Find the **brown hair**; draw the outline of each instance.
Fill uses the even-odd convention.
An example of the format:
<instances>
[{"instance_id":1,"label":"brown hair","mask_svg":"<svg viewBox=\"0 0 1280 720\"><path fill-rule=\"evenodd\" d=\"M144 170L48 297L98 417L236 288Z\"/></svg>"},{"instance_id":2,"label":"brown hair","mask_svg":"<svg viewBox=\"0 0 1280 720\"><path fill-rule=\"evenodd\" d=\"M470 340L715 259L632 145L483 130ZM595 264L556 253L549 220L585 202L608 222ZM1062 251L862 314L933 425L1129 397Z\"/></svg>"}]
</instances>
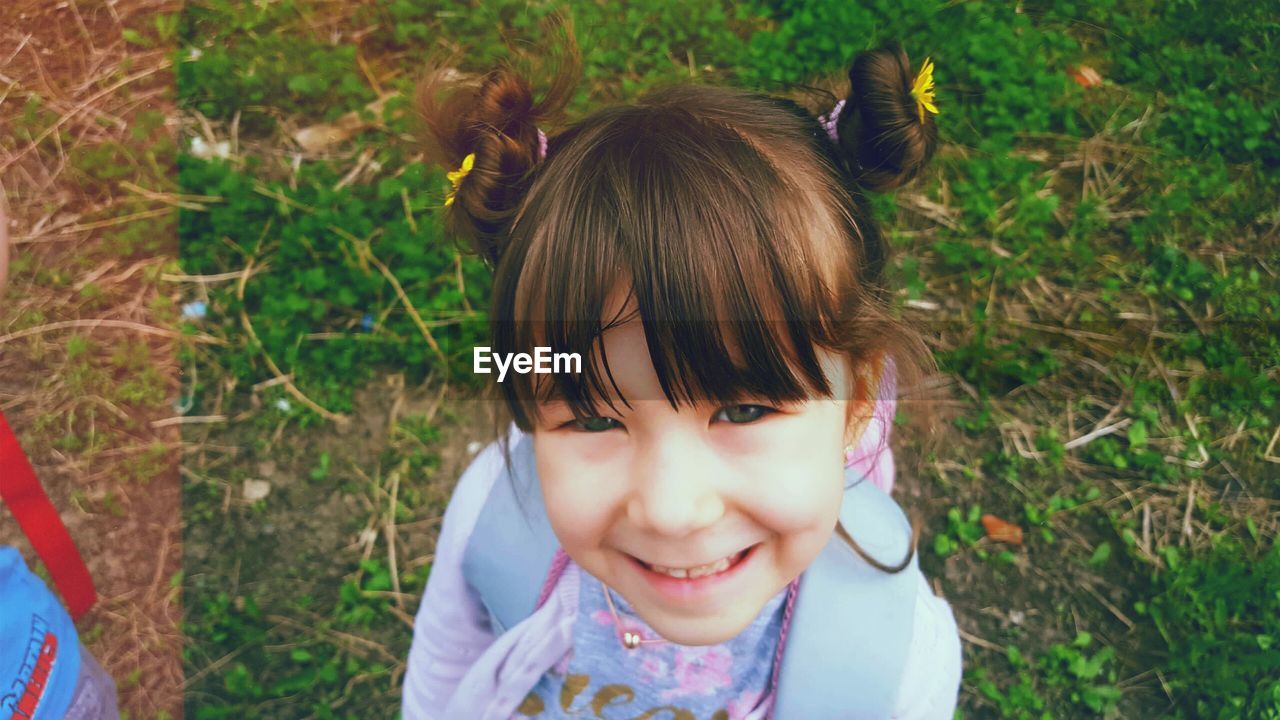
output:
<instances>
[{"instance_id":1,"label":"brown hair","mask_svg":"<svg viewBox=\"0 0 1280 720\"><path fill-rule=\"evenodd\" d=\"M570 31L559 66L542 101L535 104L529 82L510 66L496 68L476 83L458 83L437 67L419 85L418 106L444 166L454 170L466 154L475 152L474 168L461 182L446 218L447 230L469 241L495 269L491 322L494 353L530 352L537 345L583 356L582 374L555 374L548 383L520 374L499 385L515 425L530 432L538 415L538 401L555 392L583 416L594 415L612 380L599 342L602 332L626 318L603 318L610 292L622 286L643 325L651 359L666 399L674 406L707 398L728 404L750 395L781 402L831 394L814 348L825 348L845 357L853 369L891 358L901 385L913 386L933 369L932 360L918 333L894 317L883 277L887 246L867 207L863 189L886 191L914 177L933 154L937 135L930 116L922 124L910 95L911 71L905 54L896 43L858 55L850 71L851 91L838 122L840 141L834 144L811 113L790 100L719 86L677 85L655 89L633 104L605 107L553 134L550 123L571 96L579 61ZM906 567L913 555L919 527L913 527L911 555L892 568L869 558L845 532L839 532L865 559L890 573ZM549 134L547 158L539 163L538 128Z\"/></svg>"}]
</instances>

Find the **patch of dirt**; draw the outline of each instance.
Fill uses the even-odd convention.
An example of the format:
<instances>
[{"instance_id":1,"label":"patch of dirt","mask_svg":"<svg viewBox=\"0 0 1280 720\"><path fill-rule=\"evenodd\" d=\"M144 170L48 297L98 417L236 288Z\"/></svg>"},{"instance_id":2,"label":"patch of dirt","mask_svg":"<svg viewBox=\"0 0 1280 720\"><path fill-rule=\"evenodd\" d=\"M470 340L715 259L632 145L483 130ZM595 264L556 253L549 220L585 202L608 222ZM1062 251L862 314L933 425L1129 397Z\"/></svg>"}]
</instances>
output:
<instances>
[{"instance_id":1,"label":"patch of dirt","mask_svg":"<svg viewBox=\"0 0 1280 720\"><path fill-rule=\"evenodd\" d=\"M125 28L152 29L156 15L178 10L174 0L117 0L112 2L13 0L0 4L0 182L9 208L13 277L0 299L0 408L7 414L50 496L80 548L96 584L100 603L77 625L83 640L117 681L121 710L136 718L174 718L181 714L180 591L171 584L181 565L176 429L150 424L173 414L167 403L177 390L172 333L152 309L160 292L147 271L177 255L171 206L148 196L141 218L124 219L140 197L121 183L129 180L146 192L164 193L167 176L156 179L120 158L153 153L160 169L173 159L161 143L168 135L163 125L135 137L141 113L172 113L173 83L167 48L130 45L123 38ZM36 559L7 511L0 511L0 542L16 544L32 565ZM150 251L124 250L112 240L128 233L149 235ZM117 152L111 160L89 161L97 151ZM132 382L137 394L121 391Z\"/></svg>"},{"instance_id":2,"label":"patch of dirt","mask_svg":"<svg viewBox=\"0 0 1280 720\"><path fill-rule=\"evenodd\" d=\"M356 391L348 425L321 423L306 429L265 409L236 424L187 432L186 491L185 571L189 602L217 587L232 597L251 597L263 615L277 623L271 635L283 645L307 640L306 624L319 621L338 602L339 590L362 560L375 555L402 574L431 562L441 518L453 488L478 446L494 437L493 403L481 400L447 399L447 388L432 387L405 388L402 375L389 375ZM399 678L411 638L411 619L417 608L417 593L404 593L393 611L404 623L380 621L359 637L380 647L379 655ZM201 677L222 667L208 637L191 636L188 675ZM392 491L413 517L400 516L395 528L394 564L390 558L386 527ZM420 472L408 471L391 491L392 476L405 467L406 456L420 450L430 460ZM398 681L385 701L398 705ZM308 598L308 610L299 610L298 598ZM192 604L187 614L206 612ZM188 696L188 707L203 700Z\"/></svg>"},{"instance_id":3,"label":"patch of dirt","mask_svg":"<svg viewBox=\"0 0 1280 720\"><path fill-rule=\"evenodd\" d=\"M205 563L238 567L238 574L231 577L233 585L246 575L272 582L322 584L334 579L326 576L325 562L359 541L359 526L376 507L374 498L358 484L383 478L393 469L382 464L393 443L391 430L397 422L412 418L432 425L440 432L429 448L439 461L429 476L403 478L404 487L416 489L428 495L425 505L442 511L454 484L474 454L469 450L493 437L492 403L482 400L456 399L446 401L438 390L425 388L405 389L397 374L356 391L351 423L344 427L328 423L305 429L289 427L268 438L251 422L186 435L186 441L199 452L187 464L199 479L217 482L222 489L225 524L189 522L187 556L189 574ZM245 498L245 483L267 482L263 512L252 512L253 501ZM424 533L405 533L411 556L423 546L434 546ZM327 463L328 473L320 478L322 462Z\"/></svg>"}]
</instances>

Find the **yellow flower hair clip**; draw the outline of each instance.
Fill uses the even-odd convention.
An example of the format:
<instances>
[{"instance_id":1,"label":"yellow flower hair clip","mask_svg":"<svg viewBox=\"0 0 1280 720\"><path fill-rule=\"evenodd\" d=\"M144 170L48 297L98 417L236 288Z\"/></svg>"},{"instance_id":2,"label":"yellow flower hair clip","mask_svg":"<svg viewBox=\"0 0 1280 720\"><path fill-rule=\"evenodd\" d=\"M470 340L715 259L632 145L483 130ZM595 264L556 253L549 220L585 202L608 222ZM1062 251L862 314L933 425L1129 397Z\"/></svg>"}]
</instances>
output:
<instances>
[{"instance_id":1,"label":"yellow flower hair clip","mask_svg":"<svg viewBox=\"0 0 1280 720\"><path fill-rule=\"evenodd\" d=\"M461 165L458 170L447 173L447 178L452 185L452 188L447 193L444 203L445 208L449 206L453 203L456 192L462 181L473 168L475 157L475 153L469 153L463 160Z\"/></svg>"},{"instance_id":2,"label":"yellow flower hair clip","mask_svg":"<svg viewBox=\"0 0 1280 720\"><path fill-rule=\"evenodd\" d=\"M919 113L920 121L924 122L926 109L933 114L939 114L939 110L934 104L934 87L933 72L934 66L930 58L926 58L912 85L911 96L915 99Z\"/></svg>"}]
</instances>

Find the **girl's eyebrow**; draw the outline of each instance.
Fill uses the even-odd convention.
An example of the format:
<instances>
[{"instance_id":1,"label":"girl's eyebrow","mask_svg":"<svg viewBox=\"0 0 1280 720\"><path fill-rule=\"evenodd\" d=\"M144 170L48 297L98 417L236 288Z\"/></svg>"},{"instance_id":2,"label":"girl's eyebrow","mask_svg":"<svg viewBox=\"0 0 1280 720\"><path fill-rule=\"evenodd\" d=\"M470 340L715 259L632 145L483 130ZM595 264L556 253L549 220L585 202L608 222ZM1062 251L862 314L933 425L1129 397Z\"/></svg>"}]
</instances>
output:
<instances>
[{"instance_id":1,"label":"girl's eyebrow","mask_svg":"<svg viewBox=\"0 0 1280 720\"><path fill-rule=\"evenodd\" d=\"M535 403L540 406L555 406L562 405L571 406L572 404L562 388L557 384L552 382L546 387L535 390Z\"/></svg>"},{"instance_id":2,"label":"girl's eyebrow","mask_svg":"<svg viewBox=\"0 0 1280 720\"><path fill-rule=\"evenodd\" d=\"M558 384L550 383L548 387L540 388L535 391L535 404L542 408L560 409L567 408L573 412L574 405ZM591 396L587 400L588 404L595 407L595 411L623 412L625 408L629 408L630 404L622 400L613 390L609 389L604 397Z\"/></svg>"},{"instance_id":3,"label":"girl's eyebrow","mask_svg":"<svg viewBox=\"0 0 1280 720\"><path fill-rule=\"evenodd\" d=\"M546 393L540 394L536 401L539 406L546 407L565 406L572 407L573 403L560 391L557 389ZM608 409L614 406L621 406L625 404L616 398L614 398L611 393L610 397L600 398L594 398L594 404L598 409L602 407Z\"/></svg>"},{"instance_id":4,"label":"girl's eyebrow","mask_svg":"<svg viewBox=\"0 0 1280 720\"><path fill-rule=\"evenodd\" d=\"M559 384L552 380L548 379L539 379L533 389L534 401L538 404L546 404L567 402L567 398L563 390Z\"/></svg>"},{"instance_id":5,"label":"girl's eyebrow","mask_svg":"<svg viewBox=\"0 0 1280 720\"><path fill-rule=\"evenodd\" d=\"M567 399L557 392L555 395L545 396L539 396L536 401L537 406L545 408L550 407L556 407L569 404Z\"/></svg>"}]
</instances>

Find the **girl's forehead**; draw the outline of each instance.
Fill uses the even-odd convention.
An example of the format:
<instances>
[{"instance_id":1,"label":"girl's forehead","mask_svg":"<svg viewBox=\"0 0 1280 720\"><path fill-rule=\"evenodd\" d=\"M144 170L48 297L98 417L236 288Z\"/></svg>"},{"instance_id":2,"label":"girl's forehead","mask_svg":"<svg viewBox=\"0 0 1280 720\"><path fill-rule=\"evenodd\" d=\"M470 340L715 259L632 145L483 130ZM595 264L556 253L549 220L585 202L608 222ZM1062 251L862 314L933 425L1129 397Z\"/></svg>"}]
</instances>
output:
<instances>
[{"instance_id":1,"label":"girl's forehead","mask_svg":"<svg viewBox=\"0 0 1280 720\"><path fill-rule=\"evenodd\" d=\"M611 405L641 401L659 401L671 405L672 399L666 390L649 348L649 330L632 302L625 299L627 293L621 292L608 309L602 322L602 330L590 353L584 355L584 369L601 379L599 400ZM848 359L836 352L820 347L813 347L814 352L832 392L820 399L847 397L850 380ZM730 378L750 371L750 359L741 347L730 345L726 357L714 359L701 358L702 362L717 366L697 368L701 371ZM545 400L556 401L564 399L549 378L537 380L540 387L536 394ZM758 389L743 387L741 400L762 399ZM710 398L694 397L691 404L714 403ZM715 327L706 327L706 333L717 332Z\"/></svg>"},{"instance_id":2,"label":"girl's forehead","mask_svg":"<svg viewBox=\"0 0 1280 720\"><path fill-rule=\"evenodd\" d=\"M639 308L634 293L632 284L626 280L621 280L614 283L612 288L605 298L601 320L602 326L607 328L616 323L627 323L639 318Z\"/></svg>"},{"instance_id":3,"label":"girl's forehead","mask_svg":"<svg viewBox=\"0 0 1280 720\"><path fill-rule=\"evenodd\" d=\"M500 268L499 275L514 292L508 305L514 320L509 329L511 350L526 353L532 346L579 354L582 364L580 375L516 379L523 402L562 398L579 410L594 412L598 401L661 399L674 406L708 403L732 404L746 398L772 398L775 403L833 396L833 381L841 375L820 357L820 349L840 346L835 328L849 303L842 290L842 264L813 250L821 242L813 225L797 220L773 229L758 211L747 220L725 207L710 209L683 207L671 233L646 223L631 230L590 232L595 223L564 223L564 232L536 232L516 265Z\"/></svg>"}]
</instances>

